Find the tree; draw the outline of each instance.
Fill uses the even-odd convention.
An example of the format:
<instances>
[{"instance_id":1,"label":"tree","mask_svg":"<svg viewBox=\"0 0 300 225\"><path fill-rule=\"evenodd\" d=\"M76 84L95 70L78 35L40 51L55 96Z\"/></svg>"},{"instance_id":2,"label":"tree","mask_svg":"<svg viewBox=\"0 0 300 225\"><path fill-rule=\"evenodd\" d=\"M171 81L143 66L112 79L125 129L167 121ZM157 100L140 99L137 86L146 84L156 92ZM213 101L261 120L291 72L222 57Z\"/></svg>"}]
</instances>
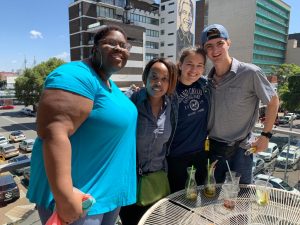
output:
<instances>
[{"instance_id":1,"label":"tree","mask_svg":"<svg viewBox=\"0 0 300 225\"><path fill-rule=\"evenodd\" d=\"M43 84L46 77L50 72L59 66L65 63L63 60L55 58L51 58L47 61L41 63L34 67L30 69L25 69L25 70L22 75L16 79L15 88L15 94L17 99L24 102L25 106L32 105L35 112L35 109L41 95L43 87Z\"/></svg>"},{"instance_id":2,"label":"tree","mask_svg":"<svg viewBox=\"0 0 300 225\"><path fill-rule=\"evenodd\" d=\"M299 109L300 100L299 96L300 84L299 80L300 78L300 68L298 65L292 64L283 64L277 67L273 67L273 75L277 75L278 85L278 92L281 102L281 107L290 111L295 111L293 110Z\"/></svg>"},{"instance_id":3,"label":"tree","mask_svg":"<svg viewBox=\"0 0 300 225\"><path fill-rule=\"evenodd\" d=\"M7 85L7 81L5 80L0 80L0 88L1 90L5 89Z\"/></svg>"},{"instance_id":4,"label":"tree","mask_svg":"<svg viewBox=\"0 0 300 225\"><path fill-rule=\"evenodd\" d=\"M293 112L297 110L300 110L300 74L295 74L297 75L291 76L289 77L288 82L288 87L287 91L282 94L281 97L283 101L283 106L290 111Z\"/></svg>"}]
</instances>

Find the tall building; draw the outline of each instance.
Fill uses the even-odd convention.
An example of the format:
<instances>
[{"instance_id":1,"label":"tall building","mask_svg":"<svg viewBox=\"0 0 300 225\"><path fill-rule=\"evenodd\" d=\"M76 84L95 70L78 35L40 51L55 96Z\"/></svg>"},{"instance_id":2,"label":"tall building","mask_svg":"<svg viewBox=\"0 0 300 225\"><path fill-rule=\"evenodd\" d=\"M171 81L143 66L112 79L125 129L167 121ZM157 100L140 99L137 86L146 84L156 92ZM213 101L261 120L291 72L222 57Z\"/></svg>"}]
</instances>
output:
<instances>
[{"instance_id":1,"label":"tall building","mask_svg":"<svg viewBox=\"0 0 300 225\"><path fill-rule=\"evenodd\" d=\"M231 55L242 61L255 64L263 69L266 74L270 74L273 66L279 65L285 62L290 13L290 6L280 0L232 0L228 1L216 0L206 0L205 2L207 10L207 24L219 23L225 26L228 30L232 44L230 51ZM201 15L205 18L206 14Z\"/></svg>"},{"instance_id":2,"label":"tall building","mask_svg":"<svg viewBox=\"0 0 300 225\"><path fill-rule=\"evenodd\" d=\"M129 11L133 9L123 0L76 0L69 5L69 18L70 40L70 49L71 61L80 60L89 57L93 43L93 37L101 25L115 24L121 26L126 32L128 36L128 40L133 46L130 52L130 56L128 61L126 67L119 71L118 74L113 74L111 77L119 87L127 87L134 83L138 85L142 84L141 75L144 67L145 49L145 28L131 23Z\"/></svg>"}]
</instances>

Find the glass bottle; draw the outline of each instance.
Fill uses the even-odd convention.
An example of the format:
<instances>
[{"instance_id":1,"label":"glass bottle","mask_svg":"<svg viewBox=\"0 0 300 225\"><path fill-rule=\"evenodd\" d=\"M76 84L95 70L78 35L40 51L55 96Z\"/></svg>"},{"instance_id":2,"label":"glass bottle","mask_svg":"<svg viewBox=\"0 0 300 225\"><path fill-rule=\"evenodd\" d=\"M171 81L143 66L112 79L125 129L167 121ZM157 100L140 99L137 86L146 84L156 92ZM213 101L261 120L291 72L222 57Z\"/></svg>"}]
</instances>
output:
<instances>
[{"instance_id":1,"label":"glass bottle","mask_svg":"<svg viewBox=\"0 0 300 225\"><path fill-rule=\"evenodd\" d=\"M209 168L207 176L205 181L204 190L204 195L209 198L215 197L216 193L216 181L214 175L215 168Z\"/></svg>"},{"instance_id":2,"label":"glass bottle","mask_svg":"<svg viewBox=\"0 0 300 225\"><path fill-rule=\"evenodd\" d=\"M195 178L196 168L192 166L187 168L188 177L186 181L185 188L186 194L186 198L190 200L197 200L197 184Z\"/></svg>"}]
</instances>

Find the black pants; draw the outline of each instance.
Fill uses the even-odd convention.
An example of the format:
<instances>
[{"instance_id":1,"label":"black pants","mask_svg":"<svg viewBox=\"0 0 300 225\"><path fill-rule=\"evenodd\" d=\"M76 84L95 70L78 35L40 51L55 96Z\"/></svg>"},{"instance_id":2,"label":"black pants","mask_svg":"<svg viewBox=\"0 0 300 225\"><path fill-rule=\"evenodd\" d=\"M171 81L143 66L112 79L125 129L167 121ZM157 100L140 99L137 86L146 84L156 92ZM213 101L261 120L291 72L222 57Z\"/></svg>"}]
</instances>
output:
<instances>
[{"instance_id":1,"label":"black pants","mask_svg":"<svg viewBox=\"0 0 300 225\"><path fill-rule=\"evenodd\" d=\"M181 156L173 157L167 157L168 167L168 175L171 191L172 193L176 192L185 188L185 184L188 177L187 172L187 167L191 167L192 165L197 168L195 177L196 179L197 185L203 185L205 181L205 179L207 175L207 170L206 168L208 156L206 152L204 151L199 151Z\"/></svg>"},{"instance_id":2,"label":"black pants","mask_svg":"<svg viewBox=\"0 0 300 225\"><path fill-rule=\"evenodd\" d=\"M122 223L122 225L137 225L139 221L147 210L152 206L152 205L144 207L134 204L132 205L121 207L120 213L119 215L121 219Z\"/></svg>"}]
</instances>

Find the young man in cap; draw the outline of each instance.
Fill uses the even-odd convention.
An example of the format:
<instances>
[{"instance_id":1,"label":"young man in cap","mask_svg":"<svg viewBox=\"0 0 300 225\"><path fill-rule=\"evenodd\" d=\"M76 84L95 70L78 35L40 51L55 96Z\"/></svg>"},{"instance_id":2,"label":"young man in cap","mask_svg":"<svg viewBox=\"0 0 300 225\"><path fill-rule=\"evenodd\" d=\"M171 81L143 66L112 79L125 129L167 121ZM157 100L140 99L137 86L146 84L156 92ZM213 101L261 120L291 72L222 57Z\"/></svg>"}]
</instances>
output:
<instances>
[{"instance_id":1,"label":"young man in cap","mask_svg":"<svg viewBox=\"0 0 300 225\"><path fill-rule=\"evenodd\" d=\"M205 28L201 35L201 39L202 45L206 52L208 57L212 62L214 66L209 73L208 78L212 93L212 100L211 109L209 117L208 127L210 142L210 157L212 161L218 159L215 172L215 178L218 183L224 182L225 178L225 174L228 170L226 163L227 160L231 169L241 174L240 183L248 184L252 182L252 174L253 154L247 155L245 153L250 147L254 147L257 153L264 150L268 147L269 140L272 135L271 131L277 114L279 103L278 96L260 68L252 64L241 62L229 55L229 50L231 43L227 30L221 25L217 24L213 24ZM258 138L250 143L252 135L252 130L257 120L260 99L267 106L266 119L262 133Z\"/></svg>"}]
</instances>

